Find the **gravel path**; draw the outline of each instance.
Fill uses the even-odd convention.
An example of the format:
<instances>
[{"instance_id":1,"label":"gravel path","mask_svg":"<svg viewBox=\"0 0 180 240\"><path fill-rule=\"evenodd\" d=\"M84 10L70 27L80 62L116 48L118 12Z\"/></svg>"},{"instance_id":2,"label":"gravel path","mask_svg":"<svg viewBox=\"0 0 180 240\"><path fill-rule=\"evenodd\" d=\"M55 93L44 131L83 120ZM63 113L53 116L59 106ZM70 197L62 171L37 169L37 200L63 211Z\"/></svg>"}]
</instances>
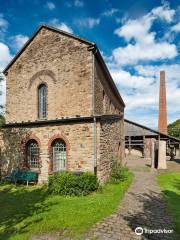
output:
<instances>
[{"instance_id":1,"label":"gravel path","mask_svg":"<svg viewBox=\"0 0 180 240\"><path fill-rule=\"evenodd\" d=\"M132 240L139 239L170 240L175 240L176 236L172 233L146 233L144 229L151 230L161 229L172 230L172 226L170 217L167 212L164 202L161 197L160 193L160 189L156 182L156 171L147 168L143 162L140 167L135 164L133 166L129 166L134 173L134 179L132 184L126 194L117 212L96 225L91 231L86 239L111 240ZM135 232L136 227L142 227L144 231L142 235L136 235Z\"/></svg>"}]
</instances>

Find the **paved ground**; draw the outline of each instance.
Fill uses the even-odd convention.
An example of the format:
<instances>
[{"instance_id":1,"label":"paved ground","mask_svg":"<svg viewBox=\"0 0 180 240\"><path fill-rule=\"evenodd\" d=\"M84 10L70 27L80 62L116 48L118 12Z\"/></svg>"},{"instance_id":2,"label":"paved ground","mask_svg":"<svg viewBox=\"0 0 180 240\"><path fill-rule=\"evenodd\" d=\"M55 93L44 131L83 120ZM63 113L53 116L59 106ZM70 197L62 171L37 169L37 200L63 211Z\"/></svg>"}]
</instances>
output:
<instances>
[{"instance_id":1,"label":"paved ground","mask_svg":"<svg viewBox=\"0 0 180 240\"><path fill-rule=\"evenodd\" d=\"M167 161L167 169L165 170L159 170L160 174L162 172L168 173L169 172L180 172L180 159L176 159L172 161Z\"/></svg>"},{"instance_id":2,"label":"paved ground","mask_svg":"<svg viewBox=\"0 0 180 240\"><path fill-rule=\"evenodd\" d=\"M164 203L160 195L160 190L156 182L156 171L151 169L147 167L148 162L144 163L144 160L137 161L137 159L134 161L132 160L128 162L129 167L134 173L134 180L127 193L126 193L122 203L117 212L96 225L89 234L89 237L86 239L110 240L127 240L142 239L167 240L169 239L174 240L176 239L175 235L171 233L161 234L154 234L144 233L140 236L136 235L134 231L136 227L141 227L148 230L153 229L161 229L172 230L171 220L168 214Z\"/></svg>"}]
</instances>

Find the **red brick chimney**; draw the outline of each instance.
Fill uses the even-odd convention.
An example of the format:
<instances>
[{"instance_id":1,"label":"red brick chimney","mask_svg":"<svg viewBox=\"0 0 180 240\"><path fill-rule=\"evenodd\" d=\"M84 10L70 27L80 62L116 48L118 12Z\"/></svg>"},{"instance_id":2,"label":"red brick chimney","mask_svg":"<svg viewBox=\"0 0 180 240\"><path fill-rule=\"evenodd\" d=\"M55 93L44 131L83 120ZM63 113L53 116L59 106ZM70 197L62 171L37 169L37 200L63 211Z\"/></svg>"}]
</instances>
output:
<instances>
[{"instance_id":1,"label":"red brick chimney","mask_svg":"<svg viewBox=\"0 0 180 240\"><path fill-rule=\"evenodd\" d=\"M158 127L159 131L165 134L167 134L167 113L166 98L166 94L165 77L165 71L160 71L160 83L159 100L159 114Z\"/></svg>"}]
</instances>

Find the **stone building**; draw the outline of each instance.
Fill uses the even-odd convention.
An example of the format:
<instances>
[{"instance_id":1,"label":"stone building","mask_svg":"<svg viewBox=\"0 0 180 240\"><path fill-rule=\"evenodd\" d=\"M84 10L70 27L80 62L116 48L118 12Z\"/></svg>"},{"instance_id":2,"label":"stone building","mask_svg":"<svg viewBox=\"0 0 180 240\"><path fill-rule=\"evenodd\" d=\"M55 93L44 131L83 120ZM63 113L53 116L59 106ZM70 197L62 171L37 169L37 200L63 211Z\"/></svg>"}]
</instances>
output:
<instances>
[{"instance_id":1,"label":"stone building","mask_svg":"<svg viewBox=\"0 0 180 240\"><path fill-rule=\"evenodd\" d=\"M3 71L7 80L6 123L2 131L0 140L2 156L7 172L16 167L27 167L39 173L39 182L43 182L47 180L48 176L57 171L65 170L72 171L88 171L97 173L98 179L103 183L108 177L110 172L113 156L123 160L124 152L124 103L117 89L96 45L93 43L52 27L46 25L42 25Z\"/></svg>"}]
</instances>

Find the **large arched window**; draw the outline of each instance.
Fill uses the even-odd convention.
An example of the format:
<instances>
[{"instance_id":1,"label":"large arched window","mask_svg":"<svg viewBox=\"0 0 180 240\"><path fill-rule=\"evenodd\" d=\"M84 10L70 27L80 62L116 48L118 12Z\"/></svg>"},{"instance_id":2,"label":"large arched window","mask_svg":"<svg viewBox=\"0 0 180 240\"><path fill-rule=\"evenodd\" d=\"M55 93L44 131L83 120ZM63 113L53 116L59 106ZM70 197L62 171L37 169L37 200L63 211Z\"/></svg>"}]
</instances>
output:
<instances>
[{"instance_id":1,"label":"large arched window","mask_svg":"<svg viewBox=\"0 0 180 240\"><path fill-rule=\"evenodd\" d=\"M29 140L26 145L27 161L29 167L34 168L38 168L39 166L39 148L38 144L36 140Z\"/></svg>"},{"instance_id":2,"label":"large arched window","mask_svg":"<svg viewBox=\"0 0 180 240\"><path fill-rule=\"evenodd\" d=\"M42 119L45 118L46 118L47 114L47 86L45 84L41 84L40 86L39 84L38 91L38 118Z\"/></svg>"},{"instance_id":3,"label":"large arched window","mask_svg":"<svg viewBox=\"0 0 180 240\"><path fill-rule=\"evenodd\" d=\"M53 141L52 145L52 149L53 165L53 170L54 172L61 171L66 169L66 160L67 156L66 151L66 145L64 141L60 139L57 139Z\"/></svg>"}]
</instances>

